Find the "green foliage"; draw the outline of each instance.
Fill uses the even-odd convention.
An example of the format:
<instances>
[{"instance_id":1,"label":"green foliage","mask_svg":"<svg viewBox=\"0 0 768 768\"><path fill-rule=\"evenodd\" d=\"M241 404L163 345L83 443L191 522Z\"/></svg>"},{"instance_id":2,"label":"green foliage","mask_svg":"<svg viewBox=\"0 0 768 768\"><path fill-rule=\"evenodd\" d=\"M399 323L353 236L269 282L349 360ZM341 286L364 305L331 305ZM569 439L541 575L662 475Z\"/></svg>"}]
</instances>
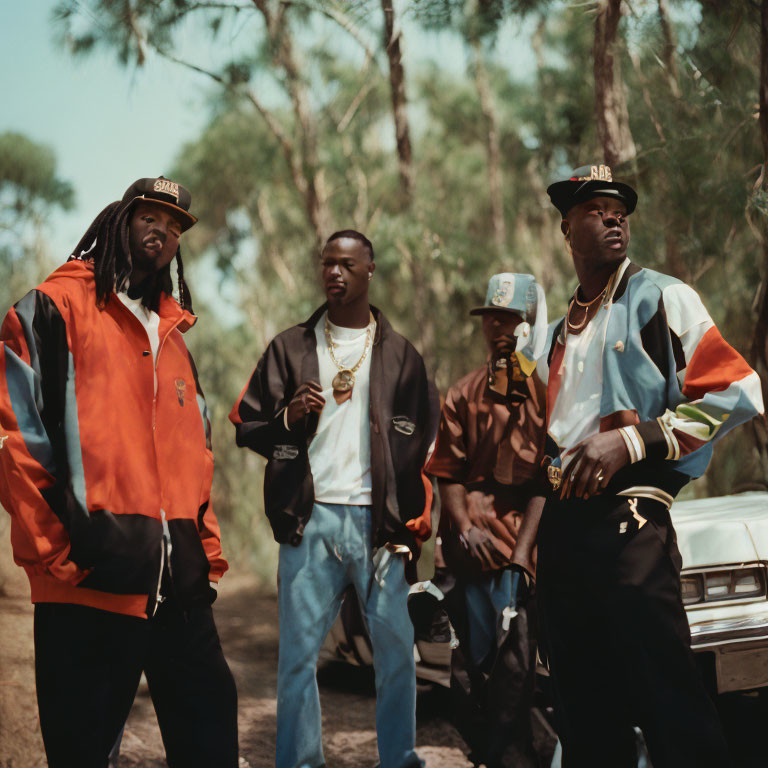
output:
<instances>
[{"instance_id":1,"label":"green foliage","mask_svg":"<svg viewBox=\"0 0 768 768\"><path fill-rule=\"evenodd\" d=\"M141 62L148 48L172 55L179 25L197 19L213 45L237 18L241 46L217 64L222 87L212 100L210 122L200 137L181 150L175 171L191 189L200 223L187 237L186 253L212 255L221 290L234 297L234 308L207 307L190 338L213 413L217 469L216 503L230 548L267 563L273 549L260 510L261 461L251 453L235 449L226 415L267 343L280 329L306 318L321 299L316 277L316 229L305 189L312 183L325 204L329 229L353 227L372 237L377 256L371 296L396 326L420 348L441 390L484 359L479 326L467 311L482 300L489 275L499 271L532 271L547 290L550 319L562 315L575 284L573 268L545 190L551 180L576 166L603 159L596 128L592 53L596 4L518 0L411 0L401 19L405 49L423 39L425 29L464 44L468 63L463 76L420 57L418 66L406 60L414 187L411 203L402 204L380 5L372 0L309 0L288 4L266 0L272 20L282 18L278 35L269 36L267 22L247 3L207 9L190 0L170 2L91 0L89 8L100 15L98 29L84 22L79 1L60 2L58 26L74 52L104 43L124 61ZM749 310L759 281L758 245L745 214L763 218L768 210L764 192L755 192L762 155L756 116L758 28L756 10L748 3L674 2L672 60L656 2L637 0L627 7L618 51L637 157L633 167L613 170L637 186L640 203L632 219L632 259L695 284L725 336L745 354L754 322ZM759 475L749 439L741 439L716 454L707 482L713 491L727 492ZM488 122L477 79L479 65L487 75L500 154L498 171L506 235L501 257L494 243L493 203L489 181ZM534 75L524 78L502 61L509 21L524 21L533 31ZM301 86L309 90L301 115ZM295 54L286 67L286 46Z\"/></svg>"},{"instance_id":2,"label":"green foliage","mask_svg":"<svg viewBox=\"0 0 768 768\"><path fill-rule=\"evenodd\" d=\"M55 156L49 147L39 144L19 133L7 132L0 134L0 272L4 277L0 287L0 310L4 314L8 307L33 285L41 280L50 266L44 244L44 230L49 213L55 206L68 211L73 206L74 195L71 185L57 176Z\"/></svg>"},{"instance_id":3,"label":"green foliage","mask_svg":"<svg viewBox=\"0 0 768 768\"><path fill-rule=\"evenodd\" d=\"M51 149L35 142L20 134L12 132L0 133L0 193L5 204L9 197L16 216L28 217L41 205L46 206L57 205L66 210L71 208L73 203L73 191L70 184L59 179L55 174L55 156ZM3 209L3 225L8 225L6 218L7 212Z\"/></svg>"}]
</instances>

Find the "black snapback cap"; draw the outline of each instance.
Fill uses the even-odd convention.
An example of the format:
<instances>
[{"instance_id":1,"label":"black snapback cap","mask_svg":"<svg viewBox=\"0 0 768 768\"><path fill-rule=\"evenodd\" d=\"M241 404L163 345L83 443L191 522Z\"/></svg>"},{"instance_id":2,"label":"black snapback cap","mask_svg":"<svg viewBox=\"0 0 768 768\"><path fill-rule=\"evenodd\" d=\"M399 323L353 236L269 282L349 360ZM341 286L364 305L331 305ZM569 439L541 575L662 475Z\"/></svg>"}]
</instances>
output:
<instances>
[{"instance_id":1,"label":"black snapback cap","mask_svg":"<svg viewBox=\"0 0 768 768\"><path fill-rule=\"evenodd\" d=\"M143 178L136 181L127 189L122 198L122 205L128 205L138 200L160 204L174 211L180 220L182 231L186 231L197 222L197 218L189 213L189 209L191 202L191 194L186 188L177 183L160 176L156 178Z\"/></svg>"},{"instance_id":2,"label":"black snapback cap","mask_svg":"<svg viewBox=\"0 0 768 768\"><path fill-rule=\"evenodd\" d=\"M572 171L569 178L554 182L547 188L547 192L553 204L564 217L573 206L598 196L612 197L621 200L626 206L628 216L635 210L638 197L636 191L625 183L614 181L611 168L604 164L593 164L579 167Z\"/></svg>"}]
</instances>

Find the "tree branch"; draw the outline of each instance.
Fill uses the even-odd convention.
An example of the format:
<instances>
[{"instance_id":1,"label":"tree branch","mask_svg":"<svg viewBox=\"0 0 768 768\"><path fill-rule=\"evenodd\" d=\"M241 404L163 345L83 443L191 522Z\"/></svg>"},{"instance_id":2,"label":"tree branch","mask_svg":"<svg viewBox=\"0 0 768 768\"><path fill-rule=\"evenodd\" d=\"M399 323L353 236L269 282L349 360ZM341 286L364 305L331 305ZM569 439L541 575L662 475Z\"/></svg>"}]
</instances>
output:
<instances>
[{"instance_id":1,"label":"tree branch","mask_svg":"<svg viewBox=\"0 0 768 768\"><path fill-rule=\"evenodd\" d=\"M667 0L657 0L659 18L664 40L664 44L662 52L663 66L670 89L675 98L679 99L681 95L680 88L678 82L678 73L676 61L676 44L674 31L669 18L669 11L667 5Z\"/></svg>"},{"instance_id":2,"label":"tree branch","mask_svg":"<svg viewBox=\"0 0 768 768\"><path fill-rule=\"evenodd\" d=\"M292 167L298 187L301 178L300 188L304 197L307 214L315 233L316 243L318 247L326 234L328 217L327 205L322 192L322 179L318 169L317 144L315 124L311 114L306 86L301 77L293 49L292 41L285 21L286 4L280 4L280 12L276 15L270 10L267 0L252 0L255 7L261 12L264 19L271 48L276 62L285 72L287 89L291 100L299 134L300 156L300 164Z\"/></svg>"},{"instance_id":3,"label":"tree branch","mask_svg":"<svg viewBox=\"0 0 768 768\"><path fill-rule=\"evenodd\" d=\"M504 215L502 187L501 156L494 103L483 58L483 54L480 42L474 39L471 44L474 55L474 77L485 126L485 143L487 159L489 192L494 239L497 255L500 259L505 256L506 236L506 225Z\"/></svg>"},{"instance_id":4,"label":"tree branch","mask_svg":"<svg viewBox=\"0 0 768 768\"><path fill-rule=\"evenodd\" d=\"M621 17L621 0L600 0L597 6L593 52L597 133L602 145L606 162L611 166L619 166L626 162L634 163L636 155L636 148L630 131L628 113L617 53L618 28Z\"/></svg>"},{"instance_id":5,"label":"tree branch","mask_svg":"<svg viewBox=\"0 0 768 768\"><path fill-rule=\"evenodd\" d=\"M405 78L400 45L400 30L396 26L395 12L392 0L380 0L384 18L384 43L389 63L390 89L395 129L402 201L405 208L410 207L413 194L413 182L412 153L407 112L407 99L405 89Z\"/></svg>"}]
</instances>

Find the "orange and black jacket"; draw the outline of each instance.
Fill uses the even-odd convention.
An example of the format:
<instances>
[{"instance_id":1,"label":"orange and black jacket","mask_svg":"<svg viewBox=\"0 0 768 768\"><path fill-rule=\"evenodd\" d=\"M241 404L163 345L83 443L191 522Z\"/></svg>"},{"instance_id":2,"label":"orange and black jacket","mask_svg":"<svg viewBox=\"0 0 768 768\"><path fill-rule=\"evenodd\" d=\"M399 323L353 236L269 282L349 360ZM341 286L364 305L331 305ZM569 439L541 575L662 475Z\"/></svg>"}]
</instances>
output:
<instances>
[{"instance_id":1,"label":"orange and black jacket","mask_svg":"<svg viewBox=\"0 0 768 768\"><path fill-rule=\"evenodd\" d=\"M211 599L210 581L217 581L228 567L221 551L219 528L210 501L213 465L207 410L194 365L181 335L197 320L168 295L161 298L158 355L154 365L146 330L114 294L103 309L97 308L92 265L70 260L9 310L0 332L0 501L12 518L11 537L15 561L28 572L33 602L75 603L142 618L154 614L162 572L167 566L174 595L185 608Z\"/></svg>"},{"instance_id":2,"label":"orange and black jacket","mask_svg":"<svg viewBox=\"0 0 768 768\"><path fill-rule=\"evenodd\" d=\"M404 545L417 557L421 542L429 538L431 530L432 487L422 471L439 422L439 401L435 387L428 378L422 358L412 345L395 331L378 308L370 307L377 323L370 369L370 409L373 546ZM267 458L264 487L265 509L277 541L299 545L314 503L314 486L309 462L308 447L318 424L317 414L311 414L289 431L285 427L283 412L301 384L309 380L319 381L319 367L314 328L328 305L323 305L308 320L281 333L270 343L230 414L230 420L235 424L237 445L250 448Z\"/></svg>"}]
</instances>

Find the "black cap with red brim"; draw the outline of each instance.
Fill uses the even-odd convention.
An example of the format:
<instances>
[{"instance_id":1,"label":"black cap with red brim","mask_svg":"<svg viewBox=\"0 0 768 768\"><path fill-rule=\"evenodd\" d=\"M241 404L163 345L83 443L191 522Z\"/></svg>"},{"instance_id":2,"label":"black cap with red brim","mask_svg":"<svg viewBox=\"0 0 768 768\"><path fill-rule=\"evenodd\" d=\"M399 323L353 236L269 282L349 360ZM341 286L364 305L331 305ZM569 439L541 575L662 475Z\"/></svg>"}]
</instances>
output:
<instances>
[{"instance_id":1,"label":"black cap with red brim","mask_svg":"<svg viewBox=\"0 0 768 768\"><path fill-rule=\"evenodd\" d=\"M625 204L628 216L634 211L637 203L637 194L633 188L624 183L614 181L610 167L605 164L581 166L572 172L569 178L553 183L547 188L547 192L553 204L564 218L572 207L595 197L603 196L619 199Z\"/></svg>"},{"instance_id":2,"label":"black cap with red brim","mask_svg":"<svg viewBox=\"0 0 768 768\"><path fill-rule=\"evenodd\" d=\"M128 205L138 200L142 200L155 204L159 204L173 211L177 216L181 225L182 232L187 230L197 222L197 218L189 213L189 209L191 202L191 195L187 189L161 176L156 178L143 178L136 181L127 189L122 199L122 205Z\"/></svg>"}]
</instances>

